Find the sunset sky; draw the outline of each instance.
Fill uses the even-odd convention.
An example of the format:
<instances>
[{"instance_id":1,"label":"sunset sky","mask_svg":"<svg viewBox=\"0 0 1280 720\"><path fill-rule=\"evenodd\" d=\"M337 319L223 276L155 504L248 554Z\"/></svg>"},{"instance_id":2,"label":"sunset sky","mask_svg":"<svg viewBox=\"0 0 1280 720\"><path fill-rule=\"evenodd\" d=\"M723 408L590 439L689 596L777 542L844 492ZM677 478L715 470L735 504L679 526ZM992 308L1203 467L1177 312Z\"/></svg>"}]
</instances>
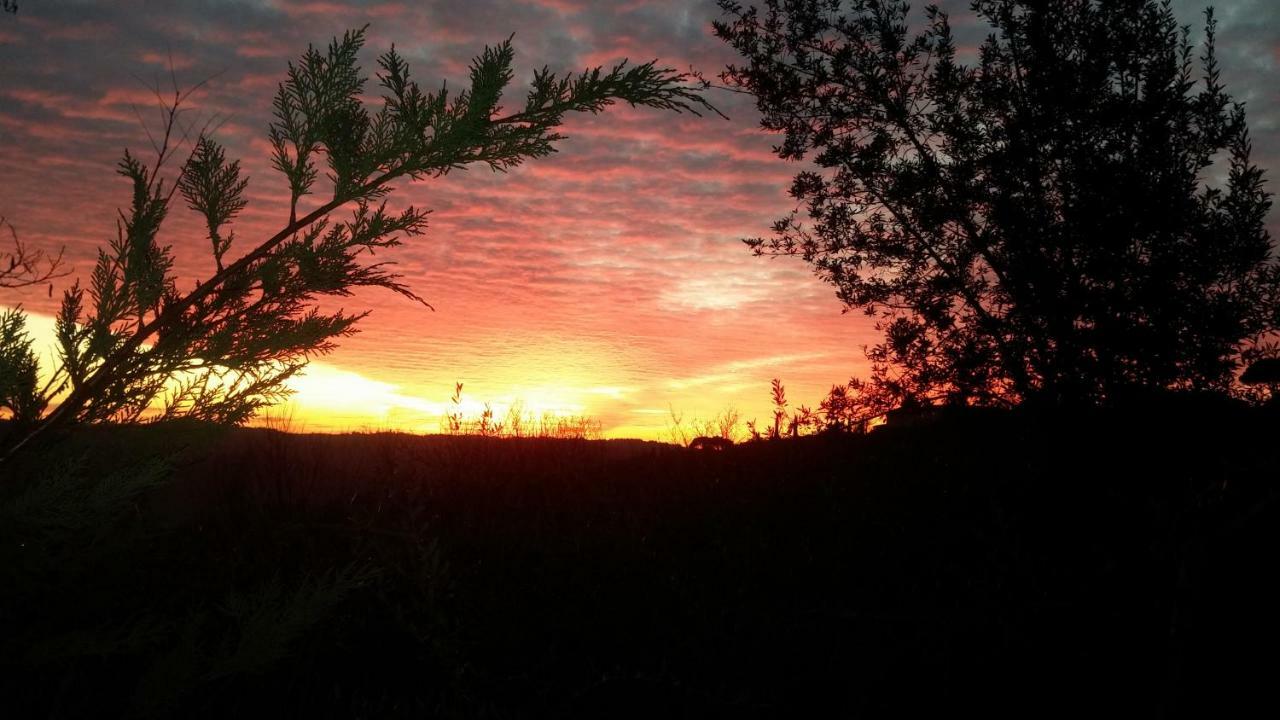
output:
<instances>
[{"instance_id":1,"label":"sunset sky","mask_svg":"<svg viewBox=\"0 0 1280 720\"><path fill-rule=\"evenodd\" d=\"M797 167L774 158L748 97L713 90L708 96L731 120L616 107L602 115L570 117L559 153L500 176L481 168L400 187L392 202L432 208L429 231L388 255L435 313L386 292L362 293L342 304L349 310L373 310L358 334L300 378L292 408L297 430L378 429L435 432L457 381L472 404L489 400L499 411L519 399L529 411L593 415L601 420L606 435L665 439L671 409L689 419L736 408L745 419L769 417L769 378L781 377L793 404L815 405L830 386L866 371L862 347L876 338L870 319L842 312L836 297L798 260L753 258L739 238L767 233L770 222L793 208L784 191ZM571 71L627 58L716 75L734 56L709 30L717 11L713 0L591 0L337 2L295 0L82 2L26 0L17 16L0 15L0 211L32 247L65 248L75 276L86 277L97 249L114 233L114 210L127 200L127 183L114 172L124 147L150 158L140 118L155 125L151 82L168 83L170 57L181 85L212 78L190 104L194 115L226 118L215 135L250 175L249 206L235 227L241 252L278 229L287 218L282 177L269 168L265 136L273 94L289 59L347 29L370 24L363 65L372 74L373 58L394 43L425 88L462 85L472 56L514 32L517 72L510 96L521 97L534 67ZM1247 103L1257 158L1273 177L1280 166L1280 3L1269 0L1219 2L1219 47L1228 90ZM176 207L161 238L176 249L184 289L213 268L202 227L192 213ZM55 282L55 292L0 290L0 305L22 304L45 327L68 278ZM973 43L982 33L964 21L968 2L947 2L962 40ZM1203 2L1176 1L1179 18L1198 30ZM1272 213L1271 234L1280 237L1280 220Z\"/></svg>"}]
</instances>

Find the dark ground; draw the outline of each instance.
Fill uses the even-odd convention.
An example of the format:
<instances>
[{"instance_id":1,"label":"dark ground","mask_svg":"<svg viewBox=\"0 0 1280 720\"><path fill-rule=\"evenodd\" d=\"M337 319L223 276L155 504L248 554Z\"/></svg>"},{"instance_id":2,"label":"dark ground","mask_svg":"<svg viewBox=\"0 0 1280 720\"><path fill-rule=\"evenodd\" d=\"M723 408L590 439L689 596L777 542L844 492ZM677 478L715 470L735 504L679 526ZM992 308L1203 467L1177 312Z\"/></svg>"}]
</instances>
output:
<instances>
[{"instance_id":1,"label":"dark ground","mask_svg":"<svg viewBox=\"0 0 1280 720\"><path fill-rule=\"evenodd\" d=\"M818 437L700 452L647 443L414 437L399 435L304 436L181 425L81 430L27 456L0 476L0 688L5 717L181 716L186 717L592 717L823 716L1016 715L1020 716L1231 717L1274 714L1280 611L1275 585L1280 534L1280 421L1261 410L1176 403L1139 412L969 413L917 428L886 428L867 437Z\"/></svg>"}]
</instances>

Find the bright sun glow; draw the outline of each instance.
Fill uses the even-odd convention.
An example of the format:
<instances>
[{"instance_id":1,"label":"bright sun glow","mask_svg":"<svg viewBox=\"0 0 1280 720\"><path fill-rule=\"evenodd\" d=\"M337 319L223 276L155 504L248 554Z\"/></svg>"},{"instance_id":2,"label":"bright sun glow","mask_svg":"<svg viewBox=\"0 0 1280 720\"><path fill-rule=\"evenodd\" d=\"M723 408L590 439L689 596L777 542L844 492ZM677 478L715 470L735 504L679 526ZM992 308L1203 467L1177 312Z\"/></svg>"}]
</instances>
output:
<instances>
[{"instance_id":1,"label":"bright sun glow","mask_svg":"<svg viewBox=\"0 0 1280 720\"><path fill-rule=\"evenodd\" d=\"M313 361L286 383L293 394L287 402L264 412L253 424L284 428L297 432L342 432L372 430L390 430L423 433L443 432L445 415L458 412L465 420L472 421L488 410L497 420L506 420L511 413L530 421L582 416L590 411L588 399L618 399L627 392L628 388L584 385L576 387L564 385L510 386L499 396L485 399L465 392L457 404L446 398L430 399L406 392L394 384L372 379L361 374L320 361ZM46 370L53 366L56 350L53 317L29 312L27 326L42 367Z\"/></svg>"},{"instance_id":2,"label":"bright sun glow","mask_svg":"<svg viewBox=\"0 0 1280 720\"><path fill-rule=\"evenodd\" d=\"M509 428L512 418L518 418L525 431L536 430L540 422L599 420L598 433L605 438L636 438L665 441L672 439L672 422L678 417L691 426L698 421L706 421L729 409L739 412L742 421L768 416L771 411L760 389L783 368L824 359L820 353L795 353L732 361L703 369L702 373L676 378L647 378L630 373L605 350L583 343L545 342L520 345L523 351L485 368L470 368L459 403L452 400L453 384L447 375L428 383L403 384L376 378L370 373L315 360L287 382L294 394L284 403L267 409L250 424L301 432L393 431L430 434L448 431L448 417L458 414L466 424L473 424L485 414ZM42 313L28 313L28 330L33 337L42 369L53 367L56 356L53 318ZM822 389L798 391L798 398Z\"/></svg>"}]
</instances>

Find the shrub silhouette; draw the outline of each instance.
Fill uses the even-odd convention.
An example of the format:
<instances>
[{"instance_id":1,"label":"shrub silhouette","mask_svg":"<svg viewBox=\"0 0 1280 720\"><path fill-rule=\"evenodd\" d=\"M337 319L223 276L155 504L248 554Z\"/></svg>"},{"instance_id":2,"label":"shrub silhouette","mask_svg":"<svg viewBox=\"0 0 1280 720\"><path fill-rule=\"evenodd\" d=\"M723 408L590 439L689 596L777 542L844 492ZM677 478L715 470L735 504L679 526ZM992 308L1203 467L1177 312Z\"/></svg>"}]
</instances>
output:
<instances>
[{"instance_id":1,"label":"shrub silhouette","mask_svg":"<svg viewBox=\"0 0 1280 720\"><path fill-rule=\"evenodd\" d=\"M1271 385L1280 384L1280 358L1264 358L1251 364L1242 375L1240 379L1243 384L1258 384Z\"/></svg>"},{"instance_id":2,"label":"shrub silhouette","mask_svg":"<svg viewBox=\"0 0 1280 720\"><path fill-rule=\"evenodd\" d=\"M1274 469L1280 460L1275 423L1241 407L1211 417L1185 405L1154 417L1117 410L961 413L934 425L857 437L755 443L717 454L637 441L590 442L403 435L289 435L258 429L198 426L81 427L0 469L0 684L11 717L149 714L164 716L633 716L637 701L666 700L659 715L774 715L779 707L812 706L814 715L879 716L888 707L931 716L966 705L997 716L1076 715L1103 704L1144 715L1163 701L1191 716L1243 716L1270 700L1269 666L1254 659L1274 645ZM167 462L175 480L139 496L126 486L169 478L149 460L186 446Z\"/></svg>"},{"instance_id":3,"label":"shrub silhouette","mask_svg":"<svg viewBox=\"0 0 1280 720\"><path fill-rule=\"evenodd\" d=\"M1255 390L1256 395L1255 400L1262 398L1274 408L1280 401L1280 357L1268 357L1259 359L1250 364L1240 378L1242 384Z\"/></svg>"},{"instance_id":4,"label":"shrub silhouette","mask_svg":"<svg viewBox=\"0 0 1280 720\"><path fill-rule=\"evenodd\" d=\"M279 86L269 131L273 166L285 176L291 196L288 222L276 233L236 259L228 255L238 239L230 226L246 204L247 181L214 138L200 132L171 184L161 176L182 145L177 110L190 94L175 90L152 166L126 152L118 171L132 184L132 204L121 214L116 241L101 251L87 287L77 284L65 294L56 327L61 362L42 400L67 392L51 412L21 417L29 427L16 434L8 455L48 430L74 422L135 421L158 404L160 418L184 417L239 424L287 393L285 382L314 355L329 352L367 313L322 313L314 303L325 296L348 296L356 287L382 287L426 305L386 264L365 258L424 231L428 211L410 207L397 213L387 209L386 198L398 180L434 178L477 163L502 172L553 152L567 112L601 112L617 101L673 111L713 110L686 75L648 63L560 76L545 68L536 71L523 108L503 115L502 94L513 77L511 41L487 48L471 64L470 87L458 93L422 91L394 46L378 59L381 108L369 109L363 99L366 81L356 61L366 35L363 27L334 40L325 51L309 47ZM211 276L186 293L178 290L171 247L158 240L174 194L180 192L188 207L204 218L212 259ZM331 195L308 208L301 199L320 190L321 161Z\"/></svg>"},{"instance_id":5,"label":"shrub silhouette","mask_svg":"<svg viewBox=\"0 0 1280 720\"><path fill-rule=\"evenodd\" d=\"M688 446L690 449L697 450L721 451L733 446L734 442L728 438L718 437L699 436L691 440Z\"/></svg>"}]
</instances>

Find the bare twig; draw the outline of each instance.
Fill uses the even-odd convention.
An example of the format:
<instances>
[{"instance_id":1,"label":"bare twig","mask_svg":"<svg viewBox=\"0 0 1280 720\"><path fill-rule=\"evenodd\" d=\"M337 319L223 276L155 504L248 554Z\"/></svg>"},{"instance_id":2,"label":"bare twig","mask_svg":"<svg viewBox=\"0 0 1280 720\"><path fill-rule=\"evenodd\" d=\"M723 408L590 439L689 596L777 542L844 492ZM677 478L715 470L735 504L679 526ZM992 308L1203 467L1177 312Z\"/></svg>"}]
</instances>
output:
<instances>
[{"instance_id":1,"label":"bare twig","mask_svg":"<svg viewBox=\"0 0 1280 720\"><path fill-rule=\"evenodd\" d=\"M14 227L4 216L0 216L0 233L7 229L12 243L12 249L0 252L0 288L16 289L47 283L54 279L67 276L71 269L64 267L64 248L59 249L56 255L50 255L41 250L30 250L20 239ZM50 295L52 292L52 284L50 284Z\"/></svg>"}]
</instances>

